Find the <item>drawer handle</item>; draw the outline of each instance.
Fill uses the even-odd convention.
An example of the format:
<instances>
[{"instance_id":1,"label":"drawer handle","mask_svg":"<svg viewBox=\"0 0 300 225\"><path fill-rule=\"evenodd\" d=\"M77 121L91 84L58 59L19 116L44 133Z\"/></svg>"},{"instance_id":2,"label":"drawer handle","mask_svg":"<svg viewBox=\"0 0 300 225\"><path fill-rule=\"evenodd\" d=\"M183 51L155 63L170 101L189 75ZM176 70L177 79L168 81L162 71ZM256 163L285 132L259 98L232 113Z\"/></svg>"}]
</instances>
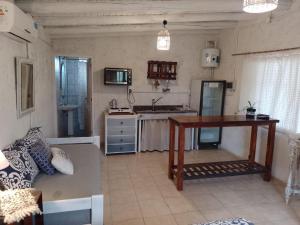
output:
<instances>
[{"instance_id":1,"label":"drawer handle","mask_svg":"<svg viewBox=\"0 0 300 225\"><path fill-rule=\"evenodd\" d=\"M125 123L122 121L119 123L122 125Z\"/></svg>"},{"instance_id":2,"label":"drawer handle","mask_svg":"<svg viewBox=\"0 0 300 225\"><path fill-rule=\"evenodd\" d=\"M120 150L123 150L123 147L120 147Z\"/></svg>"},{"instance_id":3,"label":"drawer handle","mask_svg":"<svg viewBox=\"0 0 300 225\"><path fill-rule=\"evenodd\" d=\"M120 142L123 142L123 139L120 139Z\"/></svg>"},{"instance_id":4,"label":"drawer handle","mask_svg":"<svg viewBox=\"0 0 300 225\"><path fill-rule=\"evenodd\" d=\"M124 131L122 130L120 132L122 135Z\"/></svg>"}]
</instances>

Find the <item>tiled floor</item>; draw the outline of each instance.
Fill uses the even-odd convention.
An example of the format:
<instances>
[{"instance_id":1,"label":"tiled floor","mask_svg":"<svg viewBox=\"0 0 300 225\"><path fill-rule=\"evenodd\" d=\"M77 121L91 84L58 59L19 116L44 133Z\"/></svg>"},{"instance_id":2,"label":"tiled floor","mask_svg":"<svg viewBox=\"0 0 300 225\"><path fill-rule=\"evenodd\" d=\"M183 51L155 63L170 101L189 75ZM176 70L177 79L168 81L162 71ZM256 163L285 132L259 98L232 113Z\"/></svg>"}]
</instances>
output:
<instances>
[{"instance_id":1,"label":"tiled floor","mask_svg":"<svg viewBox=\"0 0 300 225\"><path fill-rule=\"evenodd\" d=\"M300 225L300 200L293 200L289 206L286 206L283 196L284 188L279 182L273 181L268 183L263 181L260 175L255 175L223 178L209 179L194 181L185 181L184 186L184 191L178 193L173 182L167 178L168 153L150 152L146 153L140 153L133 155L119 155L104 157L102 164L103 180L103 186L105 202L104 212L105 216L105 225L186 225L194 223L200 223L224 218L237 217L245 217L252 221L257 225ZM185 154L185 162L196 162L228 160L234 159L234 156L225 151L219 150L209 150L205 151L192 151Z\"/></svg>"}]
</instances>

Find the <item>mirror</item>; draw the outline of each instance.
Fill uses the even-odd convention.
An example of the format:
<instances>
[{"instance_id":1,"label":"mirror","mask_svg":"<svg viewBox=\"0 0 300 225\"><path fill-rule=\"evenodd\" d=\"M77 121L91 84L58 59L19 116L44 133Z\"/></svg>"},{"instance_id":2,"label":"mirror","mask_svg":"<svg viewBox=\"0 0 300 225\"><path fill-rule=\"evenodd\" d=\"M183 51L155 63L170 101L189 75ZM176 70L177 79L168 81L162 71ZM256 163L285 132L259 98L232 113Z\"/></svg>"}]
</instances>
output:
<instances>
[{"instance_id":1,"label":"mirror","mask_svg":"<svg viewBox=\"0 0 300 225\"><path fill-rule=\"evenodd\" d=\"M31 59L23 58L16 58L16 67L17 89L17 108L18 118L22 117L22 116L31 112L34 111L35 107L35 103L34 82L34 65L32 60Z\"/></svg>"}]
</instances>

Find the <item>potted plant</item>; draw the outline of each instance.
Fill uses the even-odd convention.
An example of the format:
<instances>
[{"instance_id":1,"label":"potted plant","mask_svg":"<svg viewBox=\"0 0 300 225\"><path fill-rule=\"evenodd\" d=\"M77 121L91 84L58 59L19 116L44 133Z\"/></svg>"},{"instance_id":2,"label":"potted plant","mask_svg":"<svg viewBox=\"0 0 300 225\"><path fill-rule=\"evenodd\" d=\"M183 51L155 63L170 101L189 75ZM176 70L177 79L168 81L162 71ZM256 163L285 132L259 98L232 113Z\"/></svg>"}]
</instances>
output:
<instances>
[{"instance_id":1,"label":"potted plant","mask_svg":"<svg viewBox=\"0 0 300 225\"><path fill-rule=\"evenodd\" d=\"M250 103L252 102L248 101L249 106L246 107L246 118L250 119L254 119L255 118L255 114L256 110L254 107L255 103Z\"/></svg>"}]
</instances>

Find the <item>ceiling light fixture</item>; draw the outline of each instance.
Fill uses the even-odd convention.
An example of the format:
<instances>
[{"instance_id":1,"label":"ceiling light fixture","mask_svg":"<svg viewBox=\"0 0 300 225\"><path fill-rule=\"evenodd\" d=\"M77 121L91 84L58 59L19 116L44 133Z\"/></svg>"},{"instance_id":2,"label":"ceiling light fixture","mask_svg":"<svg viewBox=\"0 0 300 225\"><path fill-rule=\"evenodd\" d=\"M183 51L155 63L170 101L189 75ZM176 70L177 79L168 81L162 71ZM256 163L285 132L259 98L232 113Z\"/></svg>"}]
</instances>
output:
<instances>
[{"instance_id":1,"label":"ceiling light fixture","mask_svg":"<svg viewBox=\"0 0 300 225\"><path fill-rule=\"evenodd\" d=\"M158 33L157 42L157 49L160 50L169 50L170 48L170 34L168 30L166 29L167 21L168 20L164 20L163 23L163 29Z\"/></svg>"},{"instance_id":2,"label":"ceiling light fixture","mask_svg":"<svg viewBox=\"0 0 300 225\"><path fill-rule=\"evenodd\" d=\"M247 12L248 13L263 13L275 10L278 6L278 0L244 0L243 3L243 11Z\"/></svg>"}]
</instances>

